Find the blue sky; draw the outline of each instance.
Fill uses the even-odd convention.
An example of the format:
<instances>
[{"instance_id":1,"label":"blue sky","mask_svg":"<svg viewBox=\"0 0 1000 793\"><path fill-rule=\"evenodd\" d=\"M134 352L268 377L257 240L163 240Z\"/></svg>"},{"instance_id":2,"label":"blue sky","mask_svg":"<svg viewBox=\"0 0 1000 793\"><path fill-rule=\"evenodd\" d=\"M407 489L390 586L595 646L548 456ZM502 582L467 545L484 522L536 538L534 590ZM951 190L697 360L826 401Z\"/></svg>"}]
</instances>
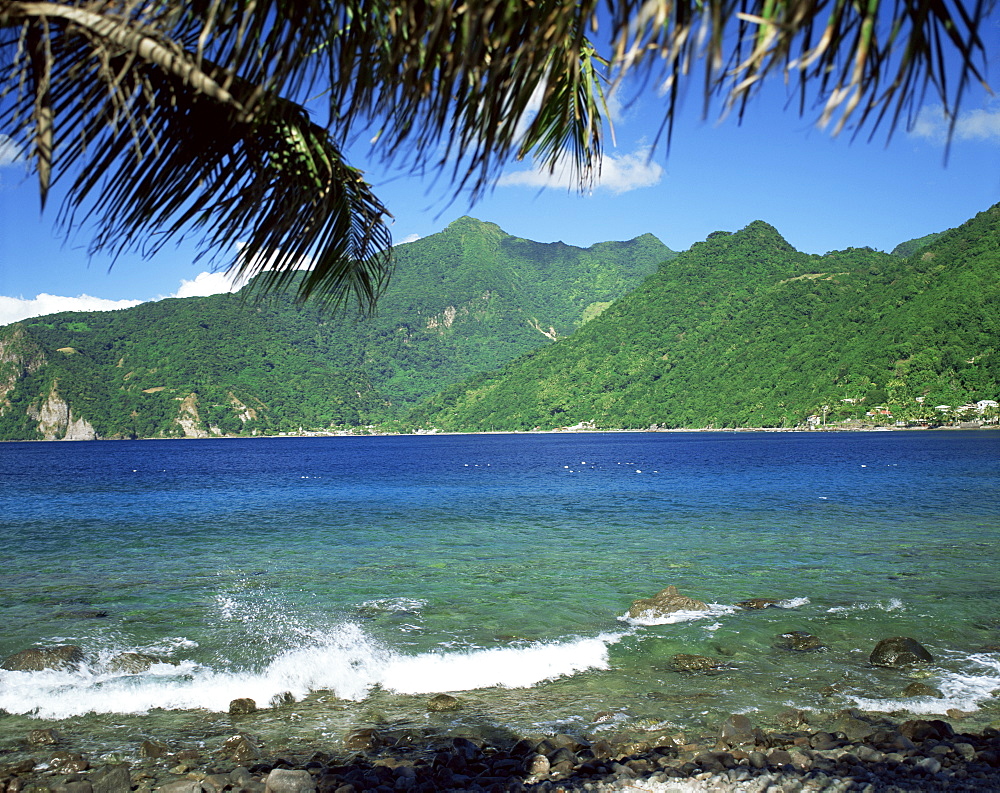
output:
<instances>
[{"instance_id":1,"label":"blue sky","mask_svg":"<svg viewBox=\"0 0 1000 793\"><path fill-rule=\"evenodd\" d=\"M393 235L397 244L434 233L465 213L497 224L512 235L545 242L558 240L583 247L605 240L625 240L649 232L675 250L683 250L717 230L738 230L757 218L773 224L796 249L813 254L864 245L887 251L902 241L955 226L1000 200L1000 99L972 89L964 104L946 164L943 124L933 105L925 107L910 129L898 129L888 143L883 129L870 141L816 128L814 115L799 116L779 83L771 82L749 108L741 125L733 117L720 121L716 110L703 117L700 97L692 95L677 119L671 148L652 148L662 116L663 100L649 89L615 113L616 146L608 142L600 183L587 196L532 170L527 163L511 164L490 194L473 206L464 195L455 198L446 179L422 179L369 162L366 147L352 153L354 164L362 168L394 215ZM113 265L108 257L87 255L88 236L81 234L67 241L56 232L57 200L40 215L37 187L19 163L11 162L0 136L0 324L54 311L116 308L165 297L208 294L231 287L222 273L210 273L205 262L195 262L194 242L166 248L151 260L125 254Z\"/></svg>"}]
</instances>

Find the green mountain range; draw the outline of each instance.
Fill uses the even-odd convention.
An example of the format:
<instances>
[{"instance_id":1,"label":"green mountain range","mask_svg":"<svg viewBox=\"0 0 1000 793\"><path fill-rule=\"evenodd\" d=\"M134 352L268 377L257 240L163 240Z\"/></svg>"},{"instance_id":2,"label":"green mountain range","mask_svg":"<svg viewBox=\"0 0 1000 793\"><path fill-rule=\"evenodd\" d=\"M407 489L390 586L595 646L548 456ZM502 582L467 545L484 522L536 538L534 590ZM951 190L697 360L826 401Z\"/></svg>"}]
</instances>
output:
<instances>
[{"instance_id":1,"label":"green mountain range","mask_svg":"<svg viewBox=\"0 0 1000 793\"><path fill-rule=\"evenodd\" d=\"M362 317L277 295L258 299L253 282L240 293L160 301L112 312L69 312L34 318L0 328L0 439L169 437L281 432L363 426L393 420L425 398L476 373L496 369L523 354L571 334L641 282L674 253L648 233L628 242L605 242L583 249L559 243L545 244L512 237L494 225L463 216L440 233L398 247L395 275L374 316Z\"/></svg>"},{"instance_id":2,"label":"green mountain range","mask_svg":"<svg viewBox=\"0 0 1000 793\"><path fill-rule=\"evenodd\" d=\"M516 239L490 223L461 217L442 232L397 248L397 272L374 317L335 312L279 294L260 298L253 283L237 294L165 300L119 311L52 314L0 328L0 439L176 437L357 429L474 431L572 427L619 428L843 426L859 420L935 422L952 419L995 417L1000 391L1000 204L954 229L902 243L890 254L859 247L820 256L798 253L769 225L758 220L738 232L717 232L678 255L650 235L583 248Z\"/></svg>"},{"instance_id":3,"label":"green mountain range","mask_svg":"<svg viewBox=\"0 0 1000 793\"><path fill-rule=\"evenodd\" d=\"M639 287L567 339L524 356L503 369L451 387L410 413L413 426L446 430L531 430L581 425L598 428L791 427L813 422L838 423L872 415L879 420L939 421L970 402L981 401L988 415L1000 397L1000 204L957 228L910 242L908 258L861 248L815 256L796 252L773 227L758 221L735 233L716 232L666 264Z\"/></svg>"}]
</instances>

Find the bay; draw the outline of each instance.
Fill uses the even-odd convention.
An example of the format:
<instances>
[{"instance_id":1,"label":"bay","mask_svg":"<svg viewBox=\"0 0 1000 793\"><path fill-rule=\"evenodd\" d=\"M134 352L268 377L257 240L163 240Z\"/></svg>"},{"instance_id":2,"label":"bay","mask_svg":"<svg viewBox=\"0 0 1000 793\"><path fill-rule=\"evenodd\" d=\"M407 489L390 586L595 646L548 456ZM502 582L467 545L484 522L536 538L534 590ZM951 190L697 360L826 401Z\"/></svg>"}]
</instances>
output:
<instances>
[{"instance_id":1,"label":"bay","mask_svg":"<svg viewBox=\"0 0 1000 793\"><path fill-rule=\"evenodd\" d=\"M1000 579L1000 433L991 431L855 433L612 433L301 438L0 444L1 657L35 645L78 644L88 660L73 671L0 672L0 747L13 745L31 725L54 724L97 749L129 752L141 735L210 742L232 733L229 700L251 696L262 706L287 691L295 702L254 716L254 729L271 740L338 741L352 726L393 724L528 731L710 730L731 712L746 712L765 725L792 707L821 718L847 707L886 713L942 714L956 708L983 725L999 717L992 692L1000 687ZM710 612L672 620L627 620L630 603L670 585L711 605ZM877 640L899 634L920 640L936 658L928 667L905 671L873 668L867 659ZM726 666L716 675L679 674L671 661L677 653L705 655ZM140 673L114 672L112 658L125 651L151 654L164 661ZM814 634L824 646L819 652L790 652L780 637L791 630ZM427 699L448 691L466 703L460 712L428 715ZM746 612L733 604L752 597L774 598L780 607ZM901 690L918 678L942 696L902 697Z\"/></svg>"}]
</instances>

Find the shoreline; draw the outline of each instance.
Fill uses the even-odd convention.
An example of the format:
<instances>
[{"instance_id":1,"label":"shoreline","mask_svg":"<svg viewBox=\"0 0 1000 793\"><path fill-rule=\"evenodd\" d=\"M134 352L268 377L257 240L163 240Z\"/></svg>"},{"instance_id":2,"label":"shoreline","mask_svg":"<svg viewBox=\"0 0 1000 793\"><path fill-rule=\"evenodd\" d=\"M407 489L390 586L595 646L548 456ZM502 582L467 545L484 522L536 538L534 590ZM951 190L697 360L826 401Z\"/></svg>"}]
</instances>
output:
<instances>
[{"instance_id":1,"label":"shoreline","mask_svg":"<svg viewBox=\"0 0 1000 793\"><path fill-rule=\"evenodd\" d=\"M787 428L750 427L746 428L679 428L639 429L579 429L525 430L453 431L379 432L364 433L315 431L269 435L216 435L173 437L70 439L65 438L43 439L18 439L0 440L0 443L27 443L153 441L255 440L260 439L316 438L434 437L493 435L587 435L610 434L665 434L688 433L739 434L755 433L774 434L788 433L809 434L889 432L953 432L1000 431L1000 423L974 427L939 426L935 427L892 427L884 426L805 428L801 427Z\"/></svg>"},{"instance_id":2,"label":"shoreline","mask_svg":"<svg viewBox=\"0 0 1000 793\"><path fill-rule=\"evenodd\" d=\"M23 756L0 758L0 789L10 793L222 793L227 790L242 793L354 793L365 790L460 791L621 791L677 793L684 791L902 791L925 790L973 791L1000 790L1000 731L988 727L979 733L961 733L949 721L918 719L897 723L859 712L845 714L842 730L824 731L799 724L784 732L763 732L745 716L733 714L711 735L640 739L630 735L605 738L563 734L524 736L466 729L450 733L423 729L367 727L353 730L335 742L317 740L305 745L268 747L252 734L252 718L233 717L233 736L196 745L169 745L153 737L144 741L131 753L86 757L62 740L57 729L36 729L26 736Z\"/></svg>"}]
</instances>

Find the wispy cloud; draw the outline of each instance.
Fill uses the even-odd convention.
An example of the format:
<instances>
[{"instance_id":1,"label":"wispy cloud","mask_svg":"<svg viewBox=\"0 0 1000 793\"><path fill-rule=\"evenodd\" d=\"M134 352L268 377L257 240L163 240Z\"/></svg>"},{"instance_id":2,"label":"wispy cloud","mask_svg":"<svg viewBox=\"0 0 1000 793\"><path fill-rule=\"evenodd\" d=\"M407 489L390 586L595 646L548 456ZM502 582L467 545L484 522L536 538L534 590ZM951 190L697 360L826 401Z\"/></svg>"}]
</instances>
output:
<instances>
[{"instance_id":1,"label":"wispy cloud","mask_svg":"<svg viewBox=\"0 0 1000 793\"><path fill-rule=\"evenodd\" d=\"M13 165L23 163L24 159L12 138L6 135L0 134L0 167Z\"/></svg>"},{"instance_id":2,"label":"wispy cloud","mask_svg":"<svg viewBox=\"0 0 1000 793\"><path fill-rule=\"evenodd\" d=\"M980 108L960 113L955 123L952 141L980 141L1000 143L1000 107ZM948 140L950 120L945 114L941 105L922 108L910 131L912 136L943 144Z\"/></svg>"},{"instance_id":3,"label":"wispy cloud","mask_svg":"<svg viewBox=\"0 0 1000 793\"><path fill-rule=\"evenodd\" d=\"M397 243L398 244L404 244L414 242L420 239L422 236L416 233L411 233Z\"/></svg>"},{"instance_id":4,"label":"wispy cloud","mask_svg":"<svg viewBox=\"0 0 1000 793\"><path fill-rule=\"evenodd\" d=\"M605 190L618 195L632 190L654 186L662 180L664 173L663 166L651 159L651 148L643 147L630 154L619 155L605 154L600 164L599 175L595 180L593 192ZM568 159L564 159L553 171L541 167L505 173L498 182L498 186L521 186L537 188L552 188L575 189L579 182L579 174Z\"/></svg>"}]
</instances>

